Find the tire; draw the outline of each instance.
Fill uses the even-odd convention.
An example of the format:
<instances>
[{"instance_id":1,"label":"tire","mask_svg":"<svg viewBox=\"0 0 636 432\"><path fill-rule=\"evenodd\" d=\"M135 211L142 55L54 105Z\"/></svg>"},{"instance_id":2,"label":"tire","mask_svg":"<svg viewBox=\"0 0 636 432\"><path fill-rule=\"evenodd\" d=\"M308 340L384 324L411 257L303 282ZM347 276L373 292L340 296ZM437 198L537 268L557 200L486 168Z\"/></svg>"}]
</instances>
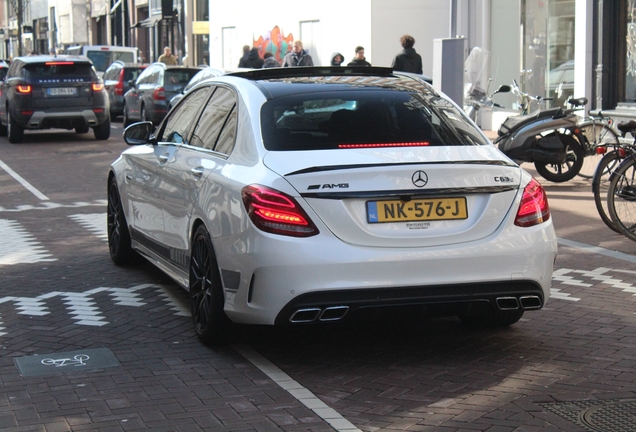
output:
<instances>
[{"instance_id":1,"label":"tire","mask_svg":"<svg viewBox=\"0 0 636 432\"><path fill-rule=\"evenodd\" d=\"M7 136L7 126L0 123L0 136Z\"/></svg>"},{"instance_id":2,"label":"tire","mask_svg":"<svg viewBox=\"0 0 636 432\"><path fill-rule=\"evenodd\" d=\"M611 173L616 170L622 159L619 155L618 151L614 150L604 155L597 167L592 180L592 187L596 208L602 220L609 228L620 234L620 231L613 222L609 213L607 201L607 194L610 182Z\"/></svg>"},{"instance_id":3,"label":"tire","mask_svg":"<svg viewBox=\"0 0 636 432\"><path fill-rule=\"evenodd\" d=\"M636 155L633 155L628 158L624 159L610 178L610 183L607 194L609 214L613 222L620 232L630 239L636 242Z\"/></svg>"},{"instance_id":4,"label":"tire","mask_svg":"<svg viewBox=\"0 0 636 432\"><path fill-rule=\"evenodd\" d=\"M87 133L90 129L91 128L87 125L84 126L75 128L75 132L78 134L82 134Z\"/></svg>"},{"instance_id":5,"label":"tire","mask_svg":"<svg viewBox=\"0 0 636 432\"><path fill-rule=\"evenodd\" d=\"M124 214L120 196L116 182L114 178L109 181L108 193L107 216L107 230L109 250L112 261L117 265L124 266L132 264L138 261L138 255L132 247L130 235L126 219Z\"/></svg>"},{"instance_id":6,"label":"tire","mask_svg":"<svg viewBox=\"0 0 636 432\"><path fill-rule=\"evenodd\" d=\"M567 156L566 162L562 164L547 164L536 162L534 164L537 171L546 180L558 183L568 181L575 177L579 172L582 166L585 156L585 151L579 142L571 135L555 132L564 144Z\"/></svg>"},{"instance_id":7,"label":"tire","mask_svg":"<svg viewBox=\"0 0 636 432\"><path fill-rule=\"evenodd\" d=\"M582 167L577 176L585 178L593 178L597 167L604 155L596 154L596 147L603 146L613 148L619 145L619 138L612 128L605 124L589 123L591 124L580 125L579 128L587 140L584 146L586 154Z\"/></svg>"},{"instance_id":8,"label":"tire","mask_svg":"<svg viewBox=\"0 0 636 432\"><path fill-rule=\"evenodd\" d=\"M111 131L111 127L110 118L108 118L105 122L93 128L96 141L97 140L105 140L109 139Z\"/></svg>"},{"instance_id":9,"label":"tire","mask_svg":"<svg viewBox=\"0 0 636 432\"><path fill-rule=\"evenodd\" d=\"M203 344L212 345L227 341L232 323L226 315L223 309L224 303L223 289L220 275L209 234L204 226L200 226L196 231L193 237L189 269L189 282L190 304L193 325L197 336Z\"/></svg>"},{"instance_id":10,"label":"tire","mask_svg":"<svg viewBox=\"0 0 636 432\"><path fill-rule=\"evenodd\" d=\"M23 139L24 129L15 122L11 116L8 108L7 110L7 131L8 139L10 143L21 143Z\"/></svg>"},{"instance_id":11,"label":"tire","mask_svg":"<svg viewBox=\"0 0 636 432\"><path fill-rule=\"evenodd\" d=\"M514 324L520 320L524 314L524 310L520 309L514 310L496 310L491 308L489 312L485 313L482 310L477 313L471 312L465 313L458 316L464 325L468 327L478 328L489 327L505 327Z\"/></svg>"},{"instance_id":12,"label":"tire","mask_svg":"<svg viewBox=\"0 0 636 432\"><path fill-rule=\"evenodd\" d=\"M126 106L125 104L123 108L122 119L122 123L124 128L132 124L131 120L129 118L128 111Z\"/></svg>"}]
</instances>

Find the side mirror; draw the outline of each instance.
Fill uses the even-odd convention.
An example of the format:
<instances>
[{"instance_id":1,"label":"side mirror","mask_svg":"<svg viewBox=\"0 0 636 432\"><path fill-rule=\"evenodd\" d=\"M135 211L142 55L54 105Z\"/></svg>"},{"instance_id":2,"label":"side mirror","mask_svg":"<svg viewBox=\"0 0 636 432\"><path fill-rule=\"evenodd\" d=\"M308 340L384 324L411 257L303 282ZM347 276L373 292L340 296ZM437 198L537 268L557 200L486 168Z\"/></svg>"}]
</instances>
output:
<instances>
[{"instance_id":1,"label":"side mirror","mask_svg":"<svg viewBox=\"0 0 636 432\"><path fill-rule=\"evenodd\" d=\"M152 134L154 127L153 122L147 121L149 122L143 122L135 123L127 127L124 131L124 141L129 145L144 145L149 144L156 145L157 142L155 137Z\"/></svg>"},{"instance_id":2,"label":"side mirror","mask_svg":"<svg viewBox=\"0 0 636 432\"><path fill-rule=\"evenodd\" d=\"M511 91L511 87L508 85L501 85L493 94L510 92Z\"/></svg>"},{"instance_id":3,"label":"side mirror","mask_svg":"<svg viewBox=\"0 0 636 432\"><path fill-rule=\"evenodd\" d=\"M135 80L132 79L128 81L129 88L130 87L135 87Z\"/></svg>"}]
</instances>

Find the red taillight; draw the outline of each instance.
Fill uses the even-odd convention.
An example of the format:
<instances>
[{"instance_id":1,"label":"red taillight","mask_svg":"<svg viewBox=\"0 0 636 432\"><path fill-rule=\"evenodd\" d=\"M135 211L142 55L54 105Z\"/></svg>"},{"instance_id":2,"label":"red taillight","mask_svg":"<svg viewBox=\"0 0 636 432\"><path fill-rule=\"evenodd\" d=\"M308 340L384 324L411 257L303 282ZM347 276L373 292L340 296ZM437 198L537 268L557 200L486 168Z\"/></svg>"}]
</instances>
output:
<instances>
[{"instance_id":1,"label":"red taillight","mask_svg":"<svg viewBox=\"0 0 636 432\"><path fill-rule=\"evenodd\" d=\"M92 86L92 90L95 91L102 91L104 88L104 84L102 83L93 83Z\"/></svg>"},{"instance_id":2,"label":"red taillight","mask_svg":"<svg viewBox=\"0 0 636 432\"><path fill-rule=\"evenodd\" d=\"M31 93L32 89L33 88L29 85L17 85L16 88L18 92L19 93L26 94Z\"/></svg>"},{"instance_id":3,"label":"red taillight","mask_svg":"<svg viewBox=\"0 0 636 432\"><path fill-rule=\"evenodd\" d=\"M413 147L428 146L431 144L428 142L400 142L396 143L379 143L357 144L339 144L338 147L341 148L368 148L391 147Z\"/></svg>"},{"instance_id":4,"label":"red taillight","mask_svg":"<svg viewBox=\"0 0 636 432\"><path fill-rule=\"evenodd\" d=\"M319 234L318 230L310 219L300 206L295 199L281 192L259 185L251 185L243 188L242 193L243 202L250 218L257 228L270 233L298 237L309 237Z\"/></svg>"},{"instance_id":5,"label":"red taillight","mask_svg":"<svg viewBox=\"0 0 636 432\"><path fill-rule=\"evenodd\" d=\"M525 188L521 200L514 224L521 227L528 227L540 224L549 220L550 214L547 196L542 186L533 178Z\"/></svg>"},{"instance_id":6,"label":"red taillight","mask_svg":"<svg viewBox=\"0 0 636 432\"><path fill-rule=\"evenodd\" d=\"M622 159L626 158L627 154L626 150L624 148L620 147L617 151L620 158Z\"/></svg>"},{"instance_id":7,"label":"red taillight","mask_svg":"<svg viewBox=\"0 0 636 432\"><path fill-rule=\"evenodd\" d=\"M153 93L153 99L156 100L165 100L165 94L164 87L159 87L155 89Z\"/></svg>"},{"instance_id":8,"label":"red taillight","mask_svg":"<svg viewBox=\"0 0 636 432\"><path fill-rule=\"evenodd\" d=\"M118 95L122 96L124 93L124 70L123 68L120 72L119 78L117 83L115 84L114 89L115 94Z\"/></svg>"},{"instance_id":9,"label":"red taillight","mask_svg":"<svg viewBox=\"0 0 636 432\"><path fill-rule=\"evenodd\" d=\"M597 146L595 150L596 154L599 155L604 155L607 151L607 147L603 146Z\"/></svg>"}]
</instances>

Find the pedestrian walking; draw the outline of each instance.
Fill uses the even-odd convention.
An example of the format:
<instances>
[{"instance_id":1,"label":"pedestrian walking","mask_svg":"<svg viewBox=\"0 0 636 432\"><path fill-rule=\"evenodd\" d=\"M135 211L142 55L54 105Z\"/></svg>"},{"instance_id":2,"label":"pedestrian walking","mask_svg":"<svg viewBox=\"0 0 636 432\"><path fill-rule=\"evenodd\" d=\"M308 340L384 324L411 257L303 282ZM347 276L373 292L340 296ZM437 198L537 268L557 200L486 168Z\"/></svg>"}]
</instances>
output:
<instances>
[{"instance_id":1,"label":"pedestrian walking","mask_svg":"<svg viewBox=\"0 0 636 432\"><path fill-rule=\"evenodd\" d=\"M331 59L330 65L333 66L341 66L344 61L344 57L341 53L337 52L336 52L332 54Z\"/></svg>"},{"instance_id":2,"label":"pedestrian walking","mask_svg":"<svg viewBox=\"0 0 636 432\"><path fill-rule=\"evenodd\" d=\"M238 66L240 68L247 67L249 67L244 65L246 64L249 54L250 50L250 46L248 45L244 45L243 48L243 56L240 58Z\"/></svg>"},{"instance_id":3,"label":"pedestrian walking","mask_svg":"<svg viewBox=\"0 0 636 432\"><path fill-rule=\"evenodd\" d=\"M240 64L239 62L239 67L248 68L258 69L263 67L264 61L259 55L258 51L258 47L252 47L250 51L249 51L245 60L242 58Z\"/></svg>"},{"instance_id":4,"label":"pedestrian walking","mask_svg":"<svg viewBox=\"0 0 636 432\"><path fill-rule=\"evenodd\" d=\"M369 67L372 65L367 61L366 60L364 47L358 45L355 49L355 56L353 60L346 65L349 66L358 66Z\"/></svg>"},{"instance_id":5,"label":"pedestrian walking","mask_svg":"<svg viewBox=\"0 0 636 432\"><path fill-rule=\"evenodd\" d=\"M392 66L393 70L421 74L423 73L421 56L417 53L413 47L416 39L407 34L400 37L400 42L404 50L394 58Z\"/></svg>"},{"instance_id":6,"label":"pedestrian walking","mask_svg":"<svg viewBox=\"0 0 636 432\"><path fill-rule=\"evenodd\" d=\"M272 53L268 51L269 52L265 52L264 57L264 63L262 67L265 68L279 67L281 66L279 62L277 61Z\"/></svg>"},{"instance_id":7,"label":"pedestrian walking","mask_svg":"<svg viewBox=\"0 0 636 432\"><path fill-rule=\"evenodd\" d=\"M177 65L178 63L176 57L172 55L170 47L165 46L167 47L164 47L164 52L163 54L159 56L158 61L163 63L167 65Z\"/></svg>"},{"instance_id":8,"label":"pedestrian walking","mask_svg":"<svg viewBox=\"0 0 636 432\"><path fill-rule=\"evenodd\" d=\"M284 57L282 66L286 67L314 66L313 61L310 55L303 49L303 45L301 40L295 40L293 46L293 51L289 53Z\"/></svg>"}]
</instances>

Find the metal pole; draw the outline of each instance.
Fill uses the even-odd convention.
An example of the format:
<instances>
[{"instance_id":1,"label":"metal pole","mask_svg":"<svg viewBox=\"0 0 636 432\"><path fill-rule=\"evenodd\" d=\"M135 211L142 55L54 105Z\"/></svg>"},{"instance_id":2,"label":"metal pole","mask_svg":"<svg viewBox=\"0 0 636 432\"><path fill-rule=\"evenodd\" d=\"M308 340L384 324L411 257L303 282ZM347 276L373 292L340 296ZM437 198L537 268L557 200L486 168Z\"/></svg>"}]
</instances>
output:
<instances>
[{"instance_id":1,"label":"metal pole","mask_svg":"<svg viewBox=\"0 0 636 432\"><path fill-rule=\"evenodd\" d=\"M455 38L457 35L457 0L451 0L450 21L450 38Z\"/></svg>"}]
</instances>

